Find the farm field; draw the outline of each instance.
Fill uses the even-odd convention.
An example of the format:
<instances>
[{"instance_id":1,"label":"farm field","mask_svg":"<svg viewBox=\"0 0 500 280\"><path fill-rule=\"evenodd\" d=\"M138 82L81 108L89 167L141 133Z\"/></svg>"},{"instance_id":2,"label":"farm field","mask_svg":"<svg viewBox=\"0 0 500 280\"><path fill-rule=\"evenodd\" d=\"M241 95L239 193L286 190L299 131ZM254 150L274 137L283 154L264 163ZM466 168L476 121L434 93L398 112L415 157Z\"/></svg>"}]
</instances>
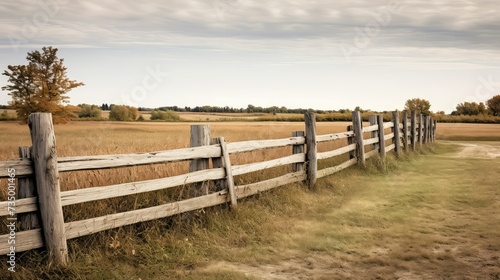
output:
<instances>
[{"instance_id":1,"label":"farm field","mask_svg":"<svg viewBox=\"0 0 500 280\"><path fill-rule=\"evenodd\" d=\"M71 265L65 269L54 269L43 264L42 255L35 251L23 254L19 261L20 268L14 279L31 279L37 276L53 279L81 278L90 279L317 279L500 279L500 190L498 186L500 156L500 141L459 141L441 140L434 146L397 161L390 156L382 168L374 159L365 170L352 168L318 181L316 190L311 191L299 184L277 189L242 201L237 212L232 212L225 207L218 207L166 220L148 222L135 226L129 226L70 241ZM146 152L185 147L189 146L189 123L148 123L74 122L55 126L59 156ZM303 123L272 122L210 123L213 137L223 136L230 142L253 139L288 138L293 130L304 130ZM61 174L62 188L78 188L172 175L181 166L165 170L142 167L114 171L78 172L73 175ZM0 123L1 160L17 157L17 146L31 144L27 125ZM438 124L438 133L448 130L457 140L472 135L481 140L499 136L500 125L470 125ZM349 123L321 123L317 124L318 135L343 131ZM72 208L66 219L85 215L80 208ZM91 211L101 211L99 203ZM115 200L111 205L121 206ZM130 203L141 204L137 199Z\"/></svg>"}]
</instances>

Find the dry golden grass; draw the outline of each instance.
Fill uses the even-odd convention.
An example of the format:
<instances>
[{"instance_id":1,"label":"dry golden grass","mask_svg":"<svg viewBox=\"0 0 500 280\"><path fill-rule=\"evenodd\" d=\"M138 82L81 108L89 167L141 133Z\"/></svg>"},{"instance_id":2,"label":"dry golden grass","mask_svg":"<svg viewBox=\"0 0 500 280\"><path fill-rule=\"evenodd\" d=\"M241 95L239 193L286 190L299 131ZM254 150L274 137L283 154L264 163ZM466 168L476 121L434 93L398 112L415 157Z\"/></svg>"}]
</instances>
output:
<instances>
[{"instance_id":1,"label":"dry golden grass","mask_svg":"<svg viewBox=\"0 0 500 280\"><path fill-rule=\"evenodd\" d=\"M438 123L436 133L437 139L446 140L491 140L496 141L500 140L500 124L481 124L459 123Z\"/></svg>"},{"instance_id":2,"label":"dry golden grass","mask_svg":"<svg viewBox=\"0 0 500 280\"><path fill-rule=\"evenodd\" d=\"M429 156L396 163L390 156L384 166L369 165L367 170L352 169L319 181L315 191L309 191L299 183L240 201L238 211L232 213L224 206L120 228L69 241L71 264L67 269L52 268L44 263L45 252L37 250L22 254L16 279L48 278L55 279L91 279L95 278L166 279L178 278L189 279L265 279L276 275L278 279L299 278L337 279L341 278L368 279L397 277L410 279L467 277L493 279L500 276L494 269L499 266L498 254L500 247L497 196L498 161L462 159L457 166L457 159L449 156L457 147L443 144L437 151L421 151ZM189 145L189 123L156 123L75 122L55 127L59 156L89 155L146 152L185 147ZM61 173L61 189L66 190L157 178L186 172L188 164L161 164L108 170ZM156 205L179 199L179 191L161 191L152 193L64 207L65 222ZM302 123L267 122L263 123L218 123L211 123L212 137L223 136L230 142L259 139L288 138L293 130L304 130ZM28 127L12 123L0 123L1 160L17 157L17 146L30 144ZM234 165L292 154L289 147L232 156ZM318 135L344 131L349 123L318 123ZM237 184L289 172L287 168L273 170L268 174L252 174L238 178ZM318 150L325 151L345 144L340 141L321 145ZM383 175L379 171L388 169L394 171Z\"/></svg>"}]
</instances>

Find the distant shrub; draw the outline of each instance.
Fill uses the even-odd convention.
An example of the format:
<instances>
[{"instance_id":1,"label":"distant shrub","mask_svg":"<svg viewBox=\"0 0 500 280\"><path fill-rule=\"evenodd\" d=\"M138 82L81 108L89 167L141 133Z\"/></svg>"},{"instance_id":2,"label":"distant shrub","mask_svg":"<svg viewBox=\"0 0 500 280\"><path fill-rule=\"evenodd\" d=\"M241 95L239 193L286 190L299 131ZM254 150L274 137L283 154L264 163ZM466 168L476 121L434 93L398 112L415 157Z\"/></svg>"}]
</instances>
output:
<instances>
[{"instance_id":1,"label":"distant shrub","mask_svg":"<svg viewBox=\"0 0 500 280\"><path fill-rule=\"evenodd\" d=\"M113 121L132 121L136 120L138 113L138 112L137 108L129 106L123 105L113 105L110 111L109 119Z\"/></svg>"},{"instance_id":2,"label":"distant shrub","mask_svg":"<svg viewBox=\"0 0 500 280\"><path fill-rule=\"evenodd\" d=\"M100 106L85 104L80 104L77 106L81 108L80 109L78 112L78 117L81 118L100 118L102 113L102 110L98 107Z\"/></svg>"},{"instance_id":3,"label":"distant shrub","mask_svg":"<svg viewBox=\"0 0 500 280\"><path fill-rule=\"evenodd\" d=\"M153 120L171 121L172 122L176 121L180 121L181 119L179 115L176 112L168 110L166 111L159 110L155 110L151 112L151 116L150 119Z\"/></svg>"}]
</instances>

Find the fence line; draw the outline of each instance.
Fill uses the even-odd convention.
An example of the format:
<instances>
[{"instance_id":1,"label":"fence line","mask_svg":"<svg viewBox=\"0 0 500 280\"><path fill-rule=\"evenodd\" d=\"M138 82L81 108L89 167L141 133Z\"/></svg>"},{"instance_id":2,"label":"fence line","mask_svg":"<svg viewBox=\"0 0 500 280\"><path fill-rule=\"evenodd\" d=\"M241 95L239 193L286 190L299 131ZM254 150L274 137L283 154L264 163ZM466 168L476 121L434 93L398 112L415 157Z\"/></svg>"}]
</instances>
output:
<instances>
[{"instance_id":1,"label":"fence line","mask_svg":"<svg viewBox=\"0 0 500 280\"><path fill-rule=\"evenodd\" d=\"M409 119L404 111L401 124L399 120L400 112L393 112L392 120L384 123L381 115L370 117L370 126L363 127L360 112L353 111L353 126L348 126L346 132L323 135L316 135L316 117L314 113L305 113L305 131L293 131L290 138L226 143L224 137L210 139L209 126L192 126L190 143L192 147L146 153L64 157L58 158L56 154L52 117L50 113L33 113L29 118L33 147L20 147L18 159L0 162L0 178L8 178L7 168L14 168L18 177L18 196L15 206L20 222L20 231L16 233L16 252L45 247L49 254L49 259L57 265L66 265L68 261L67 240L118 227L165 217L230 202L231 208L236 208L238 199L281 186L297 182L306 182L311 188L316 180L357 164L365 166L366 159L378 155L382 158L393 149L397 157L403 151L415 150L417 146L435 141L436 121L429 116L418 115L412 110ZM207 181L215 182L219 187L210 194L207 188L197 190L194 197L157 206L64 223L63 218L63 206L167 189ZM92 170L173 162L190 161L189 172L175 176L143 181L65 191L60 191L58 173L82 170ZM292 146L292 154L275 159L236 165L231 164L229 155L285 146ZM232 177L280 166L292 166L292 172L281 176L254 183L236 186ZM317 143L347 139L347 145L327 152L317 152ZM318 161L344 155L348 153L349 159L337 165L318 170ZM7 254L10 250L8 243L9 234L0 235L0 254ZM9 216L9 201L0 201L0 216ZM364 152L367 145L371 147L370 151ZM213 167L208 167L211 158Z\"/></svg>"}]
</instances>

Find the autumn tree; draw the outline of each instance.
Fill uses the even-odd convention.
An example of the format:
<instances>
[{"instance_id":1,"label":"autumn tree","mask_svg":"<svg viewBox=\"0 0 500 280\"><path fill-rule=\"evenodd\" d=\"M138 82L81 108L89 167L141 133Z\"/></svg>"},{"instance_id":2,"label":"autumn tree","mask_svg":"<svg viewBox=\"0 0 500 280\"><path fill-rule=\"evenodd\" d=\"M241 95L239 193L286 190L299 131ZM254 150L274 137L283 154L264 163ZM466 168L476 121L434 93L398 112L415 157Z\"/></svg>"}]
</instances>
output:
<instances>
[{"instance_id":1,"label":"autumn tree","mask_svg":"<svg viewBox=\"0 0 500 280\"><path fill-rule=\"evenodd\" d=\"M429 115L430 113L430 109L431 105L429 101L424 99L417 98L413 98L406 101L405 106L405 110L409 112L414 110L421 113L425 115Z\"/></svg>"},{"instance_id":2,"label":"autumn tree","mask_svg":"<svg viewBox=\"0 0 500 280\"><path fill-rule=\"evenodd\" d=\"M496 95L487 101L488 108L493 115L496 116L500 116L500 95Z\"/></svg>"},{"instance_id":3,"label":"autumn tree","mask_svg":"<svg viewBox=\"0 0 500 280\"><path fill-rule=\"evenodd\" d=\"M37 112L49 112L53 114L54 123L66 123L72 113L63 106L70 101L67 93L72 89L85 84L71 80L66 77L66 72L67 68L62 64L64 60L57 57L58 48L47 47L43 47L41 52L39 51L28 52L27 59L28 65L9 65L7 70L1 73L8 77L8 85L2 87L2 90L8 91L13 100L9 103L16 111L19 119L26 122L30 113Z\"/></svg>"}]
</instances>

